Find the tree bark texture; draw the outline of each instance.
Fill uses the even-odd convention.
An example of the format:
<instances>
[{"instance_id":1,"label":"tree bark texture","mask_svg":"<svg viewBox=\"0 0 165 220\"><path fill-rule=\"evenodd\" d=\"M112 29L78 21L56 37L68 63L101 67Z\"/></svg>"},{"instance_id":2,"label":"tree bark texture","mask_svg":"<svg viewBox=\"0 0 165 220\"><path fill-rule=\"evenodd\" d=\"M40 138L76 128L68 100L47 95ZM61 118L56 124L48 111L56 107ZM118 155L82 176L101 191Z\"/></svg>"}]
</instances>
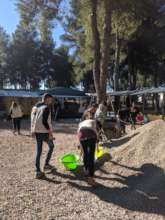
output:
<instances>
[{"instance_id":1,"label":"tree bark texture","mask_svg":"<svg viewBox=\"0 0 165 220\"><path fill-rule=\"evenodd\" d=\"M108 68L109 61L110 43L111 25L111 1L109 0L104 0L104 5L105 15L104 19L103 36L103 43L101 55L100 73L100 79L101 93L103 101L107 100L106 99L106 88L107 84Z\"/></svg>"},{"instance_id":2,"label":"tree bark texture","mask_svg":"<svg viewBox=\"0 0 165 220\"><path fill-rule=\"evenodd\" d=\"M98 32L97 15L97 5L98 1L96 0L90 0L91 6L91 26L92 30L93 46L94 55L93 72L94 82L97 95L97 100L99 103L101 98L100 89L100 61L101 57L100 50L101 45L99 31Z\"/></svg>"},{"instance_id":3,"label":"tree bark texture","mask_svg":"<svg viewBox=\"0 0 165 220\"><path fill-rule=\"evenodd\" d=\"M100 34L98 30L97 15L97 11L98 1L96 0L90 0L91 6L91 25L93 42L94 58L93 70L94 82L97 95L97 102L99 103L106 100L106 90L107 82L108 68L109 56L110 44L111 24L111 4L110 0L104 0L105 15L104 19L103 36L102 48L101 50L101 45Z\"/></svg>"},{"instance_id":4,"label":"tree bark texture","mask_svg":"<svg viewBox=\"0 0 165 220\"><path fill-rule=\"evenodd\" d=\"M119 90L119 70L120 56L121 46L121 42L119 38L118 29L116 32L116 44L115 48L116 46L115 51L115 61L114 76L114 90L117 91Z\"/></svg>"}]
</instances>

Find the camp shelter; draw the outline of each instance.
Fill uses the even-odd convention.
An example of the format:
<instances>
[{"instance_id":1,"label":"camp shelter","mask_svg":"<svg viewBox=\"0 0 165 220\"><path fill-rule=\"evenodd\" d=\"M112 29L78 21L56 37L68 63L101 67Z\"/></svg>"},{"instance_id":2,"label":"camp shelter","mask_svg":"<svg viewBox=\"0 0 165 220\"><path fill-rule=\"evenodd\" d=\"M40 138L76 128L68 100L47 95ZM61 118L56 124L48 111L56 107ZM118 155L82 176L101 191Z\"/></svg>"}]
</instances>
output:
<instances>
[{"instance_id":1,"label":"camp shelter","mask_svg":"<svg viewBox=\"0 0 165 220\"><path fill-rule=\"evenodd\" d=\"M151 87L153 88L148 88L142 89L138 91L136 91L133 95L138 97L141 102L143 105L143 112L146 108L148 110L146 111L153 113L151 112L162 113L162 108L164 108L165 106L165 87L157 87L159 88ZM164 113L164 110L163 111Z\"/></svg>"},{"instance_id":2,"label":"camp shelter","mask_svg":"<svg viewBox=\"0 0 165 220\"><path fill-rule=\"evenodd\" d=\"M21 90L3 89L5 90L0 90L0 114L1 116L5 116L8 114L12 101L14 101L18 102L21 106L25 116L27 116L30 114L32 106L40 99L40 96L38 92L27 91L25 90Z\"/></svg>"},{"instance_id":3,"label":"camp shelter","mask_svg":"<svg viewBox=\"0 0 165 220\"><path fill-rule=\"evenodd\" d=\"M65 117L75 117L79 116L79 108L81 103L83 103L88 102L89 98L84 92L75 89L69 88L60 87L56 87L56 88L49 90L40 90L36 91L20 90L8 89L0 90L0 114L1 116L5 116L8 114L12 101L17 101L22 107L25 116L29 116L33 105L34 105L40 100L41 96L45 93L50 93L55 99L55 103L57 100L60 104L60 116Z\"/></svg>"},{"instance_id":4,"label":"camp shelter","mask_svg":"<svg viewBox=\"0 0 165 220\"><path fill-rule=\"evenodd\" d=\"M78 117L80 116L79 111L80 105L82 105L84 103L88 103L90 99L90 97L88 96L82 91L76 89L63 87L58 87L44 91L42 91L41 90L40 95L42 95L46 92L50 94L54 97L59 100L60 106L60 116L63 117Z\"/></svg>"},{"instance_id":5,"label":"camp shelter","mask_svg":"<svg viewBox=\"0 0 165 220\"><path fill-rule=\"evenodd\" d=\"M71 88L63 87L55 87L55 88L47 90L41 92L40 94L44 94L42 93L46 92L53 95L54 96L60 98L78 98L76 99L80 98L87 97L85 93L85 92L75 89Z\"/></svg>"},{"instance_id":6,"label":"camp shelter","mask_svg":"<svg viewBox=\"0 0 165 220\"><path fill-rule=\"evenodd\" d=\"M115 97L120 97L120 104L122 108L124 108L127 102L128 98L132 101L135 101L136 103L143 112L146 110L147 112L156 113L161 111L159 110L163 107L161 106L165 106L165 88L163 85L162 87L154 88L156 87L145 88L134 90L117 91L113 91L107 92L107 100L110 100L112 104L113 105L114 105ZM90 94L88 92L88 94L91 98L92 99L96 101L96 97L97 97L96 93Z\"/></svg>"},{"instance_id":7,"label":"camp shelter","mask_svg":"<svg viewBox=\"0 0 165 220\"><path fill-rule=\"evenodd\" d=\"M130 97L132 101L136 100L136 101L143 112L145 111L145 109L149 112L153 113L156 111L157 113L163 104L165 107L165 87L161 87L155 88L156 87L153 87L149 88L143 88L138 90L130 91L129 90L125 91L114 91L107 94L112 97L119 96L120 96L121 100L125 100L127 98L125 97Z\"/></svg>"}]
</instances>

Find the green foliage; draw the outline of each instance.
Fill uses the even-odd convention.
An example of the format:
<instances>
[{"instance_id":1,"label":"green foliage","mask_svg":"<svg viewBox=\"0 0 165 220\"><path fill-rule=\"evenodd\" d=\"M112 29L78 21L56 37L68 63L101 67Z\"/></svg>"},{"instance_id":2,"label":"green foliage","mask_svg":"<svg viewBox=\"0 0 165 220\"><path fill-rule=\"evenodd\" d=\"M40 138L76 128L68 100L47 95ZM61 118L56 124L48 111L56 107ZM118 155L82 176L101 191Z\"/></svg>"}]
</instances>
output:
<instances>
[{"instance_id":1,"label":"green foliage","mask_svg":"<svg viewBox=\"0 0 165 220\"><path fill-rule=\"evenodd\" d=\"M89 0L70 0L70 10L63 14L63 19L65 33L61 38L70 48L63 47L56 50L52 35L52 31L55 26L56 19L61 19L62 15L60 5L63 0L17 0L17 7L20 14L20 22L11 39L0 26L0 87L2 88L7 83L24 88L29 88L34 89L39 88L40 84L44 81L48 87L61 86L69 86L82 81L86 90L91 90L93 83L92 72L94 57L93 58L94 43L92 38L91 21L90 22L91 9ZM161 6L165 4L165 0L111 0L111 8L112 12L111 25L110 47L109 54L109 77L106 81L111 81L113 87L115 72L118 72L118 79L120 83L120 89L126 89L130 87L153 85L157 86L165 82L165 13L161 10ZM103 41L103 32L104 16L105 14L103 0L98 0L97 15L98 28L102 47ZM69 55L69 48L72 52L72 56Z\"/></svg>"},{"instance_id":2,"label":"green foliage","mask_svg":"<svg viewBox=\"0 0 165 220\"><path fill-rule=\"evenodd\" d=\"M9 41L9 37L6 33L2 27L0 27L0 88L2 88L4 84L7 80L6 70L8 55Z\"/></svg>"},{"instance_id":3,"label":"green foliage","mask_svg":"<svg viewBox=\"0 0 165 220\"><path fill-rule=\"evenodd\" d=\"M58 18L60 4L62 0L47 0L49 1L40 0L36 1L32 0L17 0L17 7L20 14L20 23L24 29L29 30L29 31L35 27L36 30L40 33L41 41L47 44L53 44L52 31L53 28L55 23L54 20Z\"/></svg>"},{"instance_id":4,"label":"green foliage","mask_svg":"<svg viewBox=\"0 0 165 220\"><path fill-rule=\"evenodd\" d=\"M147 75L151 82L150 83L154 85L155 81L155 75L158 75L158 84L162 84L164 81L164 74L163 74L165 63L164 65L165 47L164 49L165 41L165 14L160 10L162 5L165 4L165 0L150 0L146 1L142 0L111 0L112 16L112 32L110 41L111 45L109 63L111 71L110 76L113 78L115 68L113 66L116 62L116 51L118 47L116 47L116 33L118 37L118 42L120 45L118 69L120 70L119 77L121 78L120 82L125 82L125 88L136 86L136 77L138 81L137 74L143 76L144 82L140 81L141 85L145 85L145 75ZM90 7L89 0L80 0L82 1L71 0L71 11L70 16L67 17L65 25L66 34L63 36L63 40L69 44L71 48L74 47L75 55L75 64L74 69L77 76L77 80L82 81L84 76L84 79L91 69L92 71L93 59L92 53L93 49L93 44L91 35L90 16ZM103 38L102 30L104 13L103 6L103 1L100 0L97 12L100 38ZM125 69L125 65L128 65L127 71L121 69ZM134 80L135 85L131 85L129 84ZM122 83L119 88L123 88Z\"/></svg>"},{"instance_id":5,"label":"green foliage","mask_svg":"<svg viewBox=\"0 0 165 220\"><path fill-rule=\"evenodd\" d=\"M25 89L35 89L39 88L41 82L45 82L47 87L51 88L55 86L68 86L73 85L74 77L72 63L69 56L68 51L61 48L54 50L53 45L46 44L43 42L38 40L36 31L33 34L28 32L19 25L13 37L13 40L11 44L10 49L8 64L8 73L11 84L16 86L18 85Z\"/></svg>"},{"instance_id":6,"label":"green foliage","mask_svg":"<svg viewBox=\"0 0 165 220\"><path fill-rule=\"evenodd\" d=\"M52 68L53 70L48 80L47 81L47 85L50 87L48 88L52 88L55 86L59 86L68 87L74 84L74 78L73 64L71 59L70 58L67 47L61 47L55 50L55 52L53 56L52 64Z\"/></svg>"},{"instance_id":7,"label":"green foliage","mask_svg":"<svg viewBox=\"0 0 165 220\"><path fill-rule=\"evenodd\" d=\"M66 48L60 48L55 50L55 47L52 35L52 31L55 23L55 19L59 19L60 6L61 0L36 0L38 1L30 0L17 0L17 7L20 14L20 22L17 28L10 41L4 30L0 27L0 65L1 87L5 87L6 83L8 83L16 88L31 89L38 89L43 81L48 87L59 86L68 86L73 85L74 81L74 74L72 60L70 60L70 57Z\"/></svg>"},{"instance_id":8,"label":"green foliage","mask_svg":"<svg viewBox=\"0 0 165 220\"><path fill-rule=\"evenodd\" d=\"M9 49L8 62L8 76L10 80L11 84L17 85L17 84L21 86L22 88L26 89L29 87L33 87L33 89L40 86L39 85L39 73L37 70L39 69L38 56L39 43L36 38L37 34L36 32L29 32L21 26L18 26L13 36L13 38Z\"/></svg>"}]
</instances>

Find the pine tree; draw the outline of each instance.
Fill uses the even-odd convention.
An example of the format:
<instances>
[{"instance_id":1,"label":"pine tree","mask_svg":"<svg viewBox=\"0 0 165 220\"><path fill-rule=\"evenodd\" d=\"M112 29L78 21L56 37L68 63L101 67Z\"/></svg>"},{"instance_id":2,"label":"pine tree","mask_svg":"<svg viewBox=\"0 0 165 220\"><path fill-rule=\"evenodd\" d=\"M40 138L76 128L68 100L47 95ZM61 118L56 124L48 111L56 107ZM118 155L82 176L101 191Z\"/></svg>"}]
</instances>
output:
<instances>
[{"instance_id":1,"label":"pine tree","mask_svg":"<svg viewBox=\"0 0 165 220\"><path fill-rule=\"evenodd\" d=\"M10 40L9 36L8 36L5 31L1 26L0 29L0 88L3 88L7 82L7 77L6 70L8 58L8 52Z\"/></svg>"}]
</instances>

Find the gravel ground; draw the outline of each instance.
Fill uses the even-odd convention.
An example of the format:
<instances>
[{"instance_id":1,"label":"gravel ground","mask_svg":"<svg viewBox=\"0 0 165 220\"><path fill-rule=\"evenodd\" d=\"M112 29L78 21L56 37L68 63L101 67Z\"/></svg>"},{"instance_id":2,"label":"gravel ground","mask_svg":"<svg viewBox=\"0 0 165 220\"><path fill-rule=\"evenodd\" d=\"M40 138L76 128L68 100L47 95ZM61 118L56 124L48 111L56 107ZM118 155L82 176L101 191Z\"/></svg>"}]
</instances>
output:
<instances>
[{"instance_id":1,"label":"gravel ground","mask_svg":"<svg viewBox=\"0 0 165 220\"><path fill-rule=\"evenodd\" d=\"M77 125L70 122L65 123L61 122L56 124L55 136L56 138L55 149L52 160L52 164L57 168L52 172L47 172L45 180L35 180L34 174L35 141L29 135L27 122L23 126L24 129L21 136L14 136L9 129L10 127L8 123L0 122L0 220L72 220L94 220L161 220L165 219L165 143L165 123L159 120L142 127L122 138L114 141L111 149L106 148L104 157L97 163L96 179L100 186L94 189L88 186L83 175L81 166L76 173L67 172L60 163L59 158L64 154L70 152L78 152L76 146L77 143L75 133ZM42 165L47 151L47 146L44 146L42 158ZM109 160L109 152L112 158Z\"/></svg>"}]
</instances>

